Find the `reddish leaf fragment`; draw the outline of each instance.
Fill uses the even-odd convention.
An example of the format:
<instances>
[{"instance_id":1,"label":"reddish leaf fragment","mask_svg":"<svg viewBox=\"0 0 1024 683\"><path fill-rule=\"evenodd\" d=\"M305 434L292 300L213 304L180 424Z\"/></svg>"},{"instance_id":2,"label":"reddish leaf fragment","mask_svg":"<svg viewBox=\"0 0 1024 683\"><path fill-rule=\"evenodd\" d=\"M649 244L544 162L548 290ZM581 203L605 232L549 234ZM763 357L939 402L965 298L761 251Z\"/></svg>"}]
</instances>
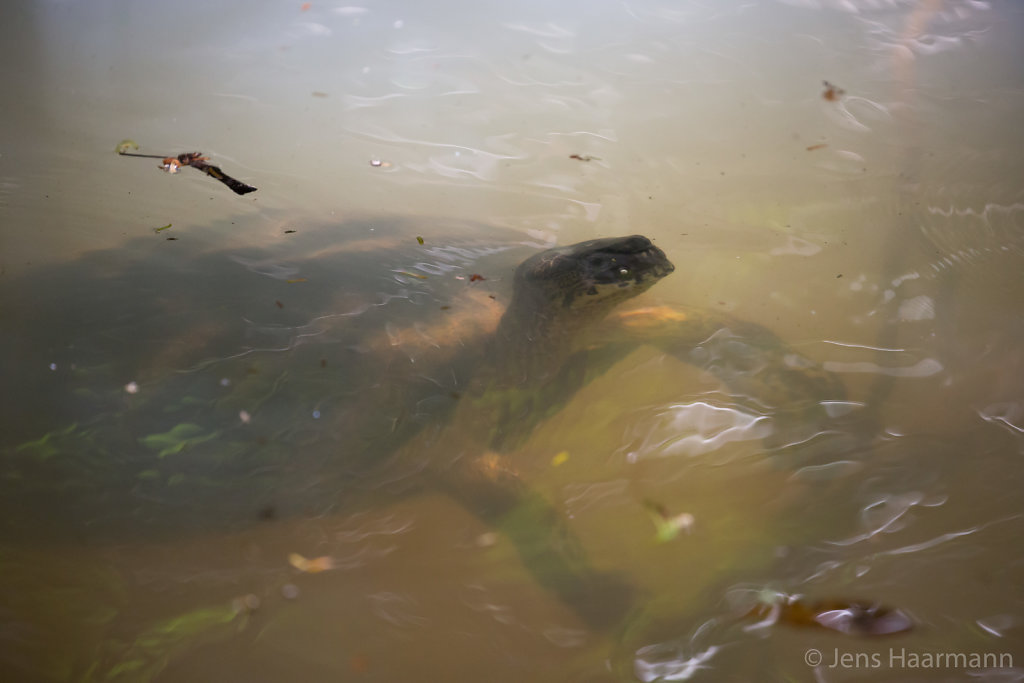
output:
<instances>
[{"instance_id":1,"label":"reddish leaf fragment","mask_svg":"<svg viewBox=\"0 0 1024 683\"><path fill-rule=\"evenodd\" d=\"M838 101L845 93L845 91L837 86L827 81L823 81L823 85L825 89L822 95L823 99L830 101Z\"/></svg>"},{"instance_id":2,"label":"reddish leaf fragment","mask_svg":"<svg viewBox=\"0 0 1024 683\"><path fill-rule=\"evenodd\" d=\"M482 281L486 280L486 278L479 274L471 274L469 278L470 282Z\"/></svg>"},{"instance_id":3,"label":"reddish leaf fragment","mask_svg":"<svg viewBox=\"0 0 1024 683\"><path fill-rule=\"evenodd\" d=\"M775 603L762 603L754 607L747 615L752 617L771 620L793 626L810 627L832 630L846 635L869 636L880 636L902 633L913 629L913 622L909 616L900 610L884 606L874 602L858 600L825 600L810 602L797 598L789 597Z\"/></svg>"}]
</instances>

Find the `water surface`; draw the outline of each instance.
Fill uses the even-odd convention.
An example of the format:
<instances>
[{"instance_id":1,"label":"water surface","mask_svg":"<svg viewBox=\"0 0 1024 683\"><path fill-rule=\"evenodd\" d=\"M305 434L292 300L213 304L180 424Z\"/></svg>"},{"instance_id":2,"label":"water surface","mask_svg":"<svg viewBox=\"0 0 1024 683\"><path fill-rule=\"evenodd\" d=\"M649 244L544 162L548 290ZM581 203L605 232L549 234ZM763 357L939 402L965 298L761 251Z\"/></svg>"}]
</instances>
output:
<instances>
[{"instance_id":1,"label":"water surface","mask_svg":"<svg viewBox=\"0 0 1024 683\"><path fill-rule=\"evenodd\" d=\"M665 2L615 3L210 3L44 2L2 9L4 103L0 144L0 349L3 353L0 662L4 680L588 680L1015 680L1022 675L1022 468L1024 450L1021 112L1024 12L1010 2ZM525 570L508 540L401 468L364 474L408 426L442 430L461 383L459 354L419 370L442 349L461 349L474 325L501 315L516 262L550 245L635 232L652 237L678 268L641 303L701 307L759 323L842 379L858 420L840 421L819 442L778 452L761 439L758 402L651 348L630 354L537 428L505 459L566 515L596 566L635 586L638 609L614 629L592 630ZM916 630L889 640L864 640L736 620L737 606L764 588L791 594L878 600L912 614ZM158 154L200 150L258 192L241 197L191 168L168 176L152 161L113 154L125 137ZM1009 653L1013 666L908 670L890 652ZM693 530L661 544L643 505L648 499L693 516ZM290 554L332 559L330 571L300 572ZM856 666L830 666L837 651L861 656ZM398 386L416 398L392 402Z\"/></svg>"}]
</instances>

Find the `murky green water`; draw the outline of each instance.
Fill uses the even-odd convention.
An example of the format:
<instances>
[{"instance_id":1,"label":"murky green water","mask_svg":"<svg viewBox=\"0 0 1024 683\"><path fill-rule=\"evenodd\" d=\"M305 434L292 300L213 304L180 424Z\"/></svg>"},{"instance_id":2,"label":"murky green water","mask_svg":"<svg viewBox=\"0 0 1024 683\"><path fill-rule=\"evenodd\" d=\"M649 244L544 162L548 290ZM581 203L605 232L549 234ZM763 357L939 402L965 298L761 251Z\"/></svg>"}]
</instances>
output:
<instances>
[{"instance_id":1,"label":"murky green water","mask_svg":"<svg viewBox=\"0 0 1024 683\"><path fill-rule=\"evenodd\" d=\"M776 2L537 4L43 2L0 10L4 96L0 142L0 678L13 681L658 680L1015 680L1022 675L1024 379L1024 239L1020 119L1024 97L1024 12L1011 2ZM784 407L743 393L655 348L640 348L602 374L500 457L456 430L476 337L508 304L514 265L549 245L634 232L652 237L677 267L638 303L708 309L760 324L843 380L850 413L807 442L780 449L760 419ZM408 442L435 461L463 437L490 468L513 470L558 511L597 569L630 589L632 611L600 629L539 582L509 538L422 480ZM762 588L817 598L878 600L913 615L914 631L882 640L738 620L740 609ZM114 146L127 137L155 155L201 150L226 172L260 189L243 197L190 168L168 176L152 160L116 156ZM690 532L659 543L644 501L693 516ZM1000 654L999 664L919 659L926 654ZM826 99L825 79L843 91Z\"/></svg>"}]
</instances>

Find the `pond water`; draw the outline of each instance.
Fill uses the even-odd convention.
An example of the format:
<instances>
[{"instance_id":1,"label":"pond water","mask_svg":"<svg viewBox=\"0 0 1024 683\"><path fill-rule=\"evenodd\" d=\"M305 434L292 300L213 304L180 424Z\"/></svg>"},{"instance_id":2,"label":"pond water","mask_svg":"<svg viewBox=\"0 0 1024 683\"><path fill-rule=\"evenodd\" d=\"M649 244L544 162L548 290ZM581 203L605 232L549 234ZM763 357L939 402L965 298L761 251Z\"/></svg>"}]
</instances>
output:
<instances>
[{"instance_id":1,"label":"pond water","mask_svg":"<svg viewBox=\"0 0 1024 683\"><path fill-rule=\"evenodd\" d=\"M0 8L4 95L0 152L0 402L0 679L14 681L285 681L1024 680L1024 308L1024 168L1020 121L1024 105L1024 9L1016 3L945 0L521 2L174 2L43 0ZM771 427L791 389L728 383L656 345L639 345L548 415L524 412L514 445L488 449L489 413L462 409L475 354L511 298L514 265L551 245L637 232L653 239L677 269L634 303L658 312L692 310L760 324L778 336L754 364L808 359L841 380L846 395L797 395L836 420L798 424L801 439ZM533 565L523 549L545 531L496 526L465 502L484 492L443 493L419 472L472 450L495 478L516 477L551 508L609 588L584 598L545 581L558 540ZM825 600L875 600L912 618L910 633L870 639L742 617L767 592ZM200 150L226 173L259 189L243 196L191 168L164 174L159 160L115 155L124 139L159 157ZM659 538L650 509L689 522L672 538Z\"/></svg>"}]
</instances>

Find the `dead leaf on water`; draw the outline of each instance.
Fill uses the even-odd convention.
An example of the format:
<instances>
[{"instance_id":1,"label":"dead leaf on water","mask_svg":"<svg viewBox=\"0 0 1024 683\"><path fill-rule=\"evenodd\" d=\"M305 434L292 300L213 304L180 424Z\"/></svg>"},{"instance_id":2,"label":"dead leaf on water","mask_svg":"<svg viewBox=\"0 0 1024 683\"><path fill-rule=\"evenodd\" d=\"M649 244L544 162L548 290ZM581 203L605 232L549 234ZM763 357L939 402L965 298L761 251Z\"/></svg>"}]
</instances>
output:
<instances>
[{"instance_id":1,"label":"dead leaf on water","mask_svg":"<svg viewBox=\"0 0 1024 683\"><path fill-rule=\"evenodd\" d=\"M830 101L837 101L845 94L845 90L831 83L826 80L822 82L825 89L822 95L823 99Z\"/></svg>"},{"instance_id":2,"label":"dead leaf on water","mask_svg":"<svg viewBox=\"0 0 1024 683\"><path fill-rule=\"evenodd\" d=\"M138 150L140 146L136 142L130 139L125 139L120 142L116 145L115 151L119 154L123 154L130 150Z\"/></svg>"},{"instance_id":3,"label":"dead leaf on water","mask_svg":"<svg viewBox=\"0 0 1024 683\"><path fill-rule=\"evenodd\" d=\"M656 539L660 544L673 539L682 531L691 532L694 524L694 516L688 512L672 516L661 503L648 499L643 501L644 508L648 513L656 527Z\"/></svg>"},{"instance_id":4,"label":"dead leaf on water","mask_svg":"<svg viewBox=\"0 0 1024 683\"><path fill-rule=\"evenodd\" d=\"M172 226L171 222L166 225L161 227L155 228L154 229L154 233L159 233L172 227Z\"/></svg>"},{"instance_id":5,"label":"dead leaf on water","mask_svg":"<svg viewBox=\"0 0 1024 683\"><path fill-rule=\"evenodd\" d=\"M297 283L306 282L307 278L301 277L299 278L290 279L286 280L286 283Z\"/></svg>"},{"instance_id":6,"label":"dead leaf on water","mask_svg":"<svg viewBox=\"0 0 1024 683\"><path fill-rule=\"evenodd\" d=\"M903 633L913 629L914 623L910 616L901 610L888 607L872 601L832 599L810 601L800 596L776 595L762 601L747 613L746 617L759 619L768 624L782 623L792 626L820 628L854 636L883 636Z\"/></svg>"},{"instance_id":7,"label":"dead leaf on water","mask_svg":"<svg viewBox=\"0 0 1024 683\"><path fill-rule=\"evenodd\" d=\"M306 558L298 553L291 553L288 557L289 564L299 570L305 573L317 573L333 569L336 567L333 559L327 556L323 556L311 559Z\"/></svg>"}]
</instances>

